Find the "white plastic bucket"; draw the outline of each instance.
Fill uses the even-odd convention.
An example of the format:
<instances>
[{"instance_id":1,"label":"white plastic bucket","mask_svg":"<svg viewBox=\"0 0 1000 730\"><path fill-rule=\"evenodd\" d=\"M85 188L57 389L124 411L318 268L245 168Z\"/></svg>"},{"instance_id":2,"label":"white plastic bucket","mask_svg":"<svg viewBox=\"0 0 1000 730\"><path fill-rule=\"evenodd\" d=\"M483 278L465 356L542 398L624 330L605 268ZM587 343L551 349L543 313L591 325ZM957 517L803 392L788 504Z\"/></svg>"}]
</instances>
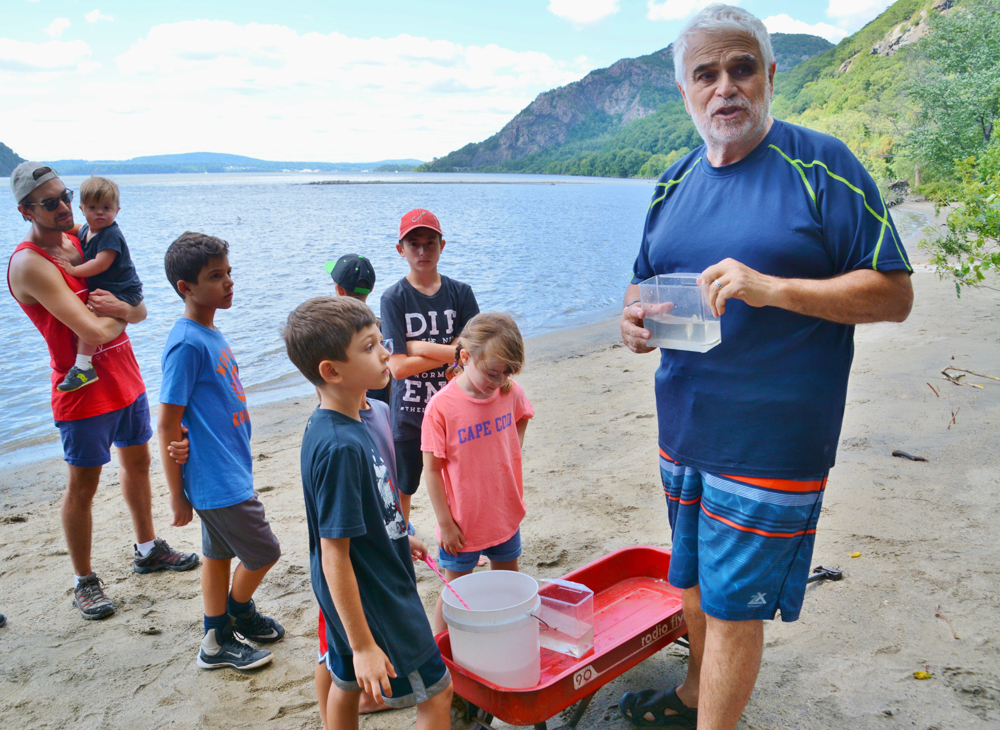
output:
<instances>
[{"instance_id":1,"label":"white plastic bucket","mask_svg":"<svg viewBox=\"0 0 1000 730\"><path fill-rule=\"evenodd\" d=\"M460 666L496 685L509 688L528 688L536 686L540 679L540 647L537 615L540 605L537 580L518 572L498 570L473 573L456 579L451 584L472 610L465 609L445 587L443 615L448 626L453 660Z\"/></svg>"}]
</instances>

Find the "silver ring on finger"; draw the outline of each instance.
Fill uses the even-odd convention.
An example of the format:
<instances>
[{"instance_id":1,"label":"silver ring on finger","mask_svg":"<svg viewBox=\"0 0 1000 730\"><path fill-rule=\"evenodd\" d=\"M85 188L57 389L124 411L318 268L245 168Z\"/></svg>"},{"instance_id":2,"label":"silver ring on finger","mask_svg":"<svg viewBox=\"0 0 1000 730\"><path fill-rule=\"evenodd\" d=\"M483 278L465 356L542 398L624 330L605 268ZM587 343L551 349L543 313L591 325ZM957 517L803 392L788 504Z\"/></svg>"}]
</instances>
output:
<instances>
[{"instance_id":1,"label":"silver ring on finger","mask_svg":"<svg viewBox=\"0 0 1000 730\"><path fill-rule=\"evenodd\" d=\"M718 280L716 280L715 283L716 287L721 290L722 289L724 285Z\"/></svg>"}]
</instances>

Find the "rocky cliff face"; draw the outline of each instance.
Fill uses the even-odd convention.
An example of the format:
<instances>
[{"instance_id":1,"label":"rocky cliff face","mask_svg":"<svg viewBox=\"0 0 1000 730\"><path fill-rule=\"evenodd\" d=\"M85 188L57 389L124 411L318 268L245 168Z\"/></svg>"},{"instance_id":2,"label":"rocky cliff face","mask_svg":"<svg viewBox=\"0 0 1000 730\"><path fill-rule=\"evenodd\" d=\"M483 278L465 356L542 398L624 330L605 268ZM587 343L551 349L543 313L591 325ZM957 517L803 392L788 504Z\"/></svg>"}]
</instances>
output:
<instances>
[{"instance_id":1,"label":"rocky cliff face","mask_svg":"<svg viewBox=\"0 0 1000 730\"><path fill-rule=\"evenodd\" d=\"M925 10L920 12L919 17L909 22L901 23L888 32L872 46L869 55L891 57L901 48L916 42L926 35L930 30L928 22L929 12ZM945 13L955 5L955 0L935 0L930 9L930 13ZM855 56L846 60L837 70L842 73L847 72L858 56Z\"/></svg>"},{"instance_id":2,"label":"rocky cliff face","mask_svg":"<svg viewBox=\"0 0 1000 730\"><path fill-rule=\"evenodd\" d=\"M421 168L433 171L453 171L472 170L513 160L576 139L587 139L655 113L664 102L681 99L675 83L671 46L650 55L620 60L610 67L593 71L579 81L542 93L498 132L483 142L470 144ZM773 34L772 41L782 72L832 46L826 40L813 36L793 34Z\"/></svg>"},{"instance_id":3,"label":"rocky cliff face","mask_svg":"<svg viewBox=\"0 0 1000 730\"><path fill-rule=\"evenodd\" d=\"M669 47L654 54L634 59L622 59L609 67L592 72L579 81L541 94L527 107L510 121L500 132L479 145L463 167L475 168L521 157L544 148L566 142L576 128L593 117L613 117L621 124L652 114L669 97L678 96L673 77L673 66Z\"/></svg>"}]
</instances>

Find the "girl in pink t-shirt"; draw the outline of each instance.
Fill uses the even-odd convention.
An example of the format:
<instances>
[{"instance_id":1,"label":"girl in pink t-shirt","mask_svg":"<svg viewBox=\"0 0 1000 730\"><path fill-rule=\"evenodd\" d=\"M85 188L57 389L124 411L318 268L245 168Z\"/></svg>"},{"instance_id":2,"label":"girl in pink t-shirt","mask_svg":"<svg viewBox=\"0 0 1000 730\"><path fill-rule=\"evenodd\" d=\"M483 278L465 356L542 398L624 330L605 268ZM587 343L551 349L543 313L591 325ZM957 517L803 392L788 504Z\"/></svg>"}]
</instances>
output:
<instances>
[{"instance_id":1,"label":"girl in pink t-shirt","mask_svg":"<svg viewBox=\"0 0 1000 730\"><path fill-rule=\"evenodd\" d=\"M517 570L521 547L519 526L524 514L521 448L528 420L535 414L521 386L509 378L522 370L525 349L518 327L508 315L483 312L468 322L456 342L456 363L447 371L451 381L428 402L423 420L421 441L427 490L438 522L439 562L449 581L472 572L482 552L490 559L492 569ZM435 633L445 630L440 596L432 622Z\"/></svg>"}]
</instances>

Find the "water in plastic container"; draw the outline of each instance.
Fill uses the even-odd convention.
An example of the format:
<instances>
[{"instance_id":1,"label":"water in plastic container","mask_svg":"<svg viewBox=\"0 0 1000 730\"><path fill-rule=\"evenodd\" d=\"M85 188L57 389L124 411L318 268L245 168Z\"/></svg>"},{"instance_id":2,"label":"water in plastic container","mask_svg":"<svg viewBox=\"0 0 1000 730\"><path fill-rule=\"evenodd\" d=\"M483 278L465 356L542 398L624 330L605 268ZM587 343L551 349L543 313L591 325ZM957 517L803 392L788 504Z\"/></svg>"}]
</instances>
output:
<instances>
[{"instance_id":1,"label":"water in plastic container","mask_svg":"<svg viewBox=\"0 0 1000 730\"><path fill-rule=\"evenodd\" d=\"M539 616L540 620L545 622L549 627L542 626L540 635L542 647L578 658L581 657L593 648L594 642L593 624L587 624L565 616L547 608L543 607Z\"/></svg>"},{"instance_id":2,"label":"water in plastic container","mask_svg":"<svg viewBox=\"0 0 1000 730\"><path fill-rule=\"evenodd\" d=\"M667 349L706 352L721 343L721 325L719 319L713 316L707 297L707 286L698 284L699 273L675 273L652 277L639 284L640 302L645 312L644 327L650 331L649 345Z\"/></svg>"},{"instance_id":3,"label":"water in plastic container","mask_svg":"<svg viewBox=\"0 0 1000 730\"><path fill-rule=\"evenodd\" d=\"M550 581L538 591L541 602L539 617L541 646L551 650L578 658L583 656L592 649L594 644L593 591L588 587L578 583L558 579Z\"/></svg>"},{"instance_id":4,"label":"water in plastic container","mask_svg":"<svg viewBox=\"0 0 1000 730\"><path fill-rule=\"evenodd\" d=\"M721 323L717 320L699 321L695 318L686 320L667 314L663 315L647 316L644 321L644 325L651 333L649 344L669 349L705 352L719 344L721 340Z\"/></svg>"}]
</instances>

